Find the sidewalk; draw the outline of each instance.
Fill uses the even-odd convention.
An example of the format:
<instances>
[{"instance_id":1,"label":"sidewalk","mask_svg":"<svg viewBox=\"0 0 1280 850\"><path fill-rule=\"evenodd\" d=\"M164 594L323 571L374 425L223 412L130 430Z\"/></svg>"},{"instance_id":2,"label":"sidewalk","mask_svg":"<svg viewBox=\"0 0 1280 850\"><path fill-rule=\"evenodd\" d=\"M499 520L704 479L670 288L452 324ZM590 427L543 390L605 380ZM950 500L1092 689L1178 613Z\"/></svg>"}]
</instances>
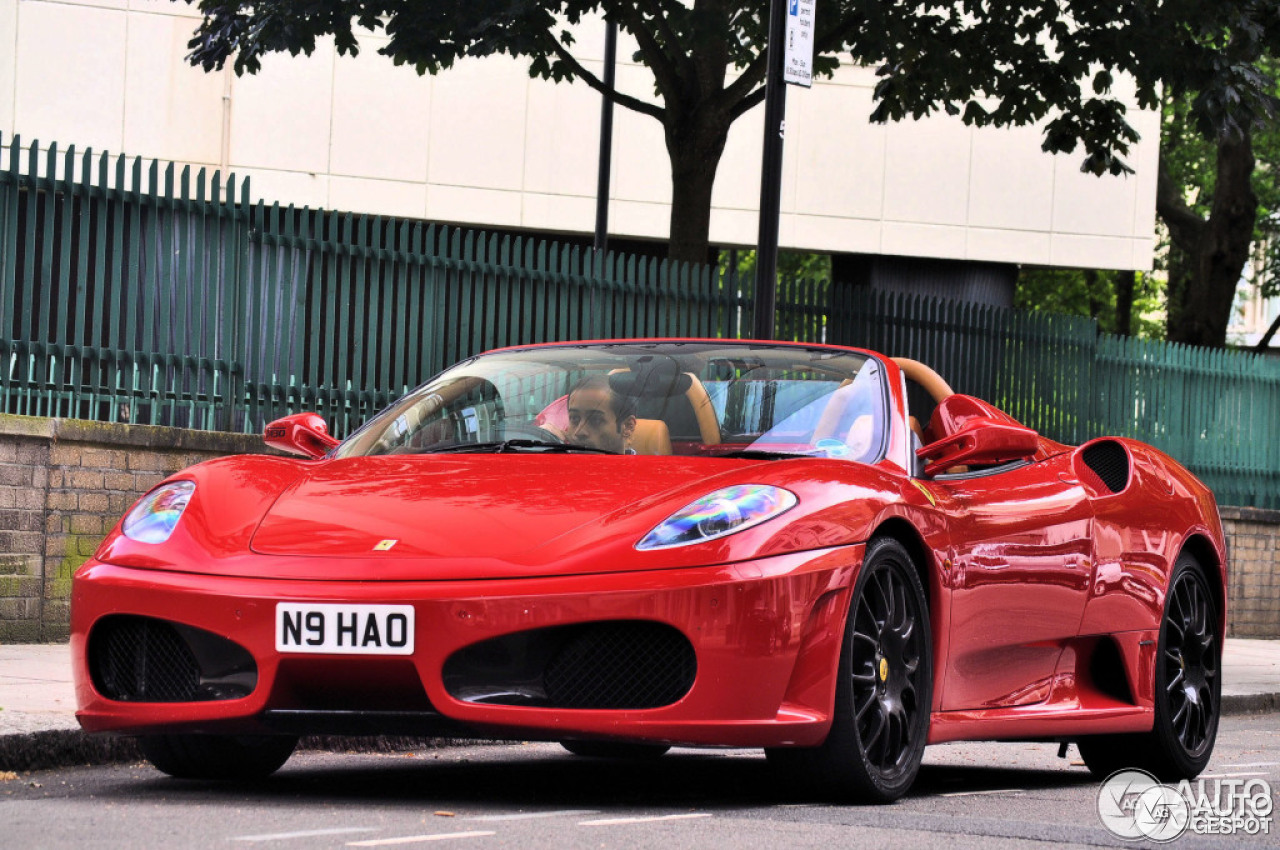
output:
<instances>
[{"instance_id":1,"label":"sidewalk","mask_svg":"<svg viewBox=\"0 0 1280 850\"><path fill-rule=\"evenodd\" d=\"M130 740L104 736L88 736L81 732L74 716L75 706L68 645L62 644L43 645L0 645L0 770L27 770L64 765L137 758L137 752ZM1225 645L1222 698L1225 715L1280 710L1280 641L1228 638Z\"/></svg>"}]
</instances>

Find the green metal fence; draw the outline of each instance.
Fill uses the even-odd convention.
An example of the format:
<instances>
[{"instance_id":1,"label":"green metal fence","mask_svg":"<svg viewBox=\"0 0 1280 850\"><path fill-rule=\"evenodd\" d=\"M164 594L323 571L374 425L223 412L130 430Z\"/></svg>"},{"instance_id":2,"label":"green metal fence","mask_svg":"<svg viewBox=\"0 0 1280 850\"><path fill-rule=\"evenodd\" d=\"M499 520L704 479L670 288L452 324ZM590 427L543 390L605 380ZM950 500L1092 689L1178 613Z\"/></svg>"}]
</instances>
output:
<instances>
[{"instance_id":1,"label":"green metal fence","mask_svg":"<svg viewBox=\"0 0 1280 850\"><path fill-rule=\"evenodd\" d=\"M728 270L592 252L544 241L498 236L398 219L251 204L247 184L213 174L90 152L23 150L17 136L0 146L0 412L253 431L288 411L317 410L341 436L393 399L454 361L497 346L554 340L648 336L738 337L752 328L751 289ZM1280 364L1255 356L1100 336L1095 321L787 279L778 292L777 338L842 343L922 360L937 369L958 390L989 399L1046 435L1071 444L1109 433L1138 437L1182 460L1215 488L1222 504L1280 507Z\"/></svg>"}]
</instances>

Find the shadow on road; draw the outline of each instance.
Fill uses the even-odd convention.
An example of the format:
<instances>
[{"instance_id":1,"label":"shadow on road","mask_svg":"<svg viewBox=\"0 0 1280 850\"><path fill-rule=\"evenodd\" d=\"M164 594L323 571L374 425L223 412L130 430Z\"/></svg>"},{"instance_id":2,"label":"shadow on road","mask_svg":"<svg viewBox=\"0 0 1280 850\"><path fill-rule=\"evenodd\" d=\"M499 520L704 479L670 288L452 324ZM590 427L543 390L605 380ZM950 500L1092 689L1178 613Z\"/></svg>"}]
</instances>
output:
<instances>
[{"instance_id":1,"label":"shadow on road","mask_svg":"<svg viewBox=\"0 0 1280 850\"><path fill-rule=\"evenodd\" d=\"M98 799L147 800L157 804L200 801L212 803L251 799L262 804L274 800L295 804L302 799L419 807L428 802L434 807L566 808L627 809L650 807L737 808L764 805L843 802L798 788L788 775L770 766L759 751L675 751L655 760L633 761L584 758L571 755L552 745L482 747L407 754L299 754L271 779L252 783L197 782L172 779L142 766L93 789ZM924 765L908 800L948 793L1062 788L1097 782L1081 768L1053 770L983 765Z\"/></svg>"}]
</instances>

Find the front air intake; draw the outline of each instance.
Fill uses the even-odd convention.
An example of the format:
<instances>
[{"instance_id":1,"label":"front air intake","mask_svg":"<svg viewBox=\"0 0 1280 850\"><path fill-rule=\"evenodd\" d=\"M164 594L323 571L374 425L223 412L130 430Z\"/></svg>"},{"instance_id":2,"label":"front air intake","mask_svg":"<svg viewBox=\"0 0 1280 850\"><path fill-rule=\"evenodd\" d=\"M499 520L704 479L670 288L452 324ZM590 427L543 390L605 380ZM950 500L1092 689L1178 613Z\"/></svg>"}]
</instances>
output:
<instances>
[{"instance_id":1,"label":"front air intake","mask_svg":"<svg viewBox=\"0 0 1280 850\"><path fill-rule=\"evenodd\" d=\"M568 641L552 658L545 671L544 680L548 697L553 705L569 708L618 709L652 708L672 704L684 696L692 685L696 668L694 652L688 640L676 629L656 623L638 622L618 622L596 626Z\"/></svg>"},{"instance_id":2,"label":"front air intake","mask_svg":"<svg viewBox=\"0 0 1280 850\"><path fill-rule=\"evenodd\" d=\"M658 708L680 701L692 688L697 669L696 654L690 641L676 628L652 621L622 620L535 629L487 640L458 651L446 661L443 672L445 689L457 699L481 703L579 709L628 710Z\"/></svg>"},{"instance_id":3,"label":"front air intake","mask_svg":"<svg viewBox=\"0 0 1280 850\"><path fill-rule=\"evenodd\" d=\"M168 703L233 699L247 696L256 687L257 669L253 659L243 647L210 632L154 618L130 615L111 615L100 620L90 633L88 651L89 670L94 687L106 698L118 701Z\"/></svg>"}]
</instances>

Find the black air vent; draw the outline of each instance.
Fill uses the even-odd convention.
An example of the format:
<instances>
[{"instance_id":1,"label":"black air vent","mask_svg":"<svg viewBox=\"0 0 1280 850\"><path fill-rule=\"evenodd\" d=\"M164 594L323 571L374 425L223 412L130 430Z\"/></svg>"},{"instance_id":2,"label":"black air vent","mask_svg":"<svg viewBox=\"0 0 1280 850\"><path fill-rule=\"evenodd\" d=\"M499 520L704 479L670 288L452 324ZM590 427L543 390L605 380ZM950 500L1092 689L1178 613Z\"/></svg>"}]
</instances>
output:
<instances>
[{"instance_id":1,"label":"black air vent","mask_svg":"<svg viewBox=\"0 0 1280 850\"><path fill-rule=\"evenodd\" d=\"M684 696L692 686L696 669L695 653L689 642L678 630L661 624L644 622L623 622L601 625L584 632L568 642L551 660L546 669L544 679L548 696L553 705L574 708L622 709L651 708L672 704Z\"/></svg>"},{"instance_id":2,"label":"black air vent","mask_svg":"<svg viewBox=\"0 0 1280 850\"><path fill-rule=\"evenodd\" d=\"M128 615L109 615L98 622L90 634L88 656L91 677L95 688L108 699L131 702L184 702L233 699L248 696L256 686L257 670L252 658L243 647L210 632L154 618Z\"/></svg>"},{"instance_id":3,"label":"black air vent","mask_svg":"<svg viewBox=\"0 0 1280 850\"><path fill-rule=\"evenodd\" d=\"M689 693L697 673L696 650L680 631L666 624L649 621L608 621L531 630L491 639L460 650L448 659L442 672L446 690L457 699L493 704L586 709L647 709L673 704Z\"/></svg>"},{"instance_id":4,"label":"black air vent","mask_svg":"<svg viewBox=\"0 0 1280 850\"><path fill-rule=\"evenodd\" d=\"M1089 444L1081 453L1081 458L1086 466L1096 474L1105 488L1113 493L1119 493L1127 487L1130 476L1130 466L1127 452L1120 444L1113 441L1106 440Z\"/></svg>"}]
</instances>

